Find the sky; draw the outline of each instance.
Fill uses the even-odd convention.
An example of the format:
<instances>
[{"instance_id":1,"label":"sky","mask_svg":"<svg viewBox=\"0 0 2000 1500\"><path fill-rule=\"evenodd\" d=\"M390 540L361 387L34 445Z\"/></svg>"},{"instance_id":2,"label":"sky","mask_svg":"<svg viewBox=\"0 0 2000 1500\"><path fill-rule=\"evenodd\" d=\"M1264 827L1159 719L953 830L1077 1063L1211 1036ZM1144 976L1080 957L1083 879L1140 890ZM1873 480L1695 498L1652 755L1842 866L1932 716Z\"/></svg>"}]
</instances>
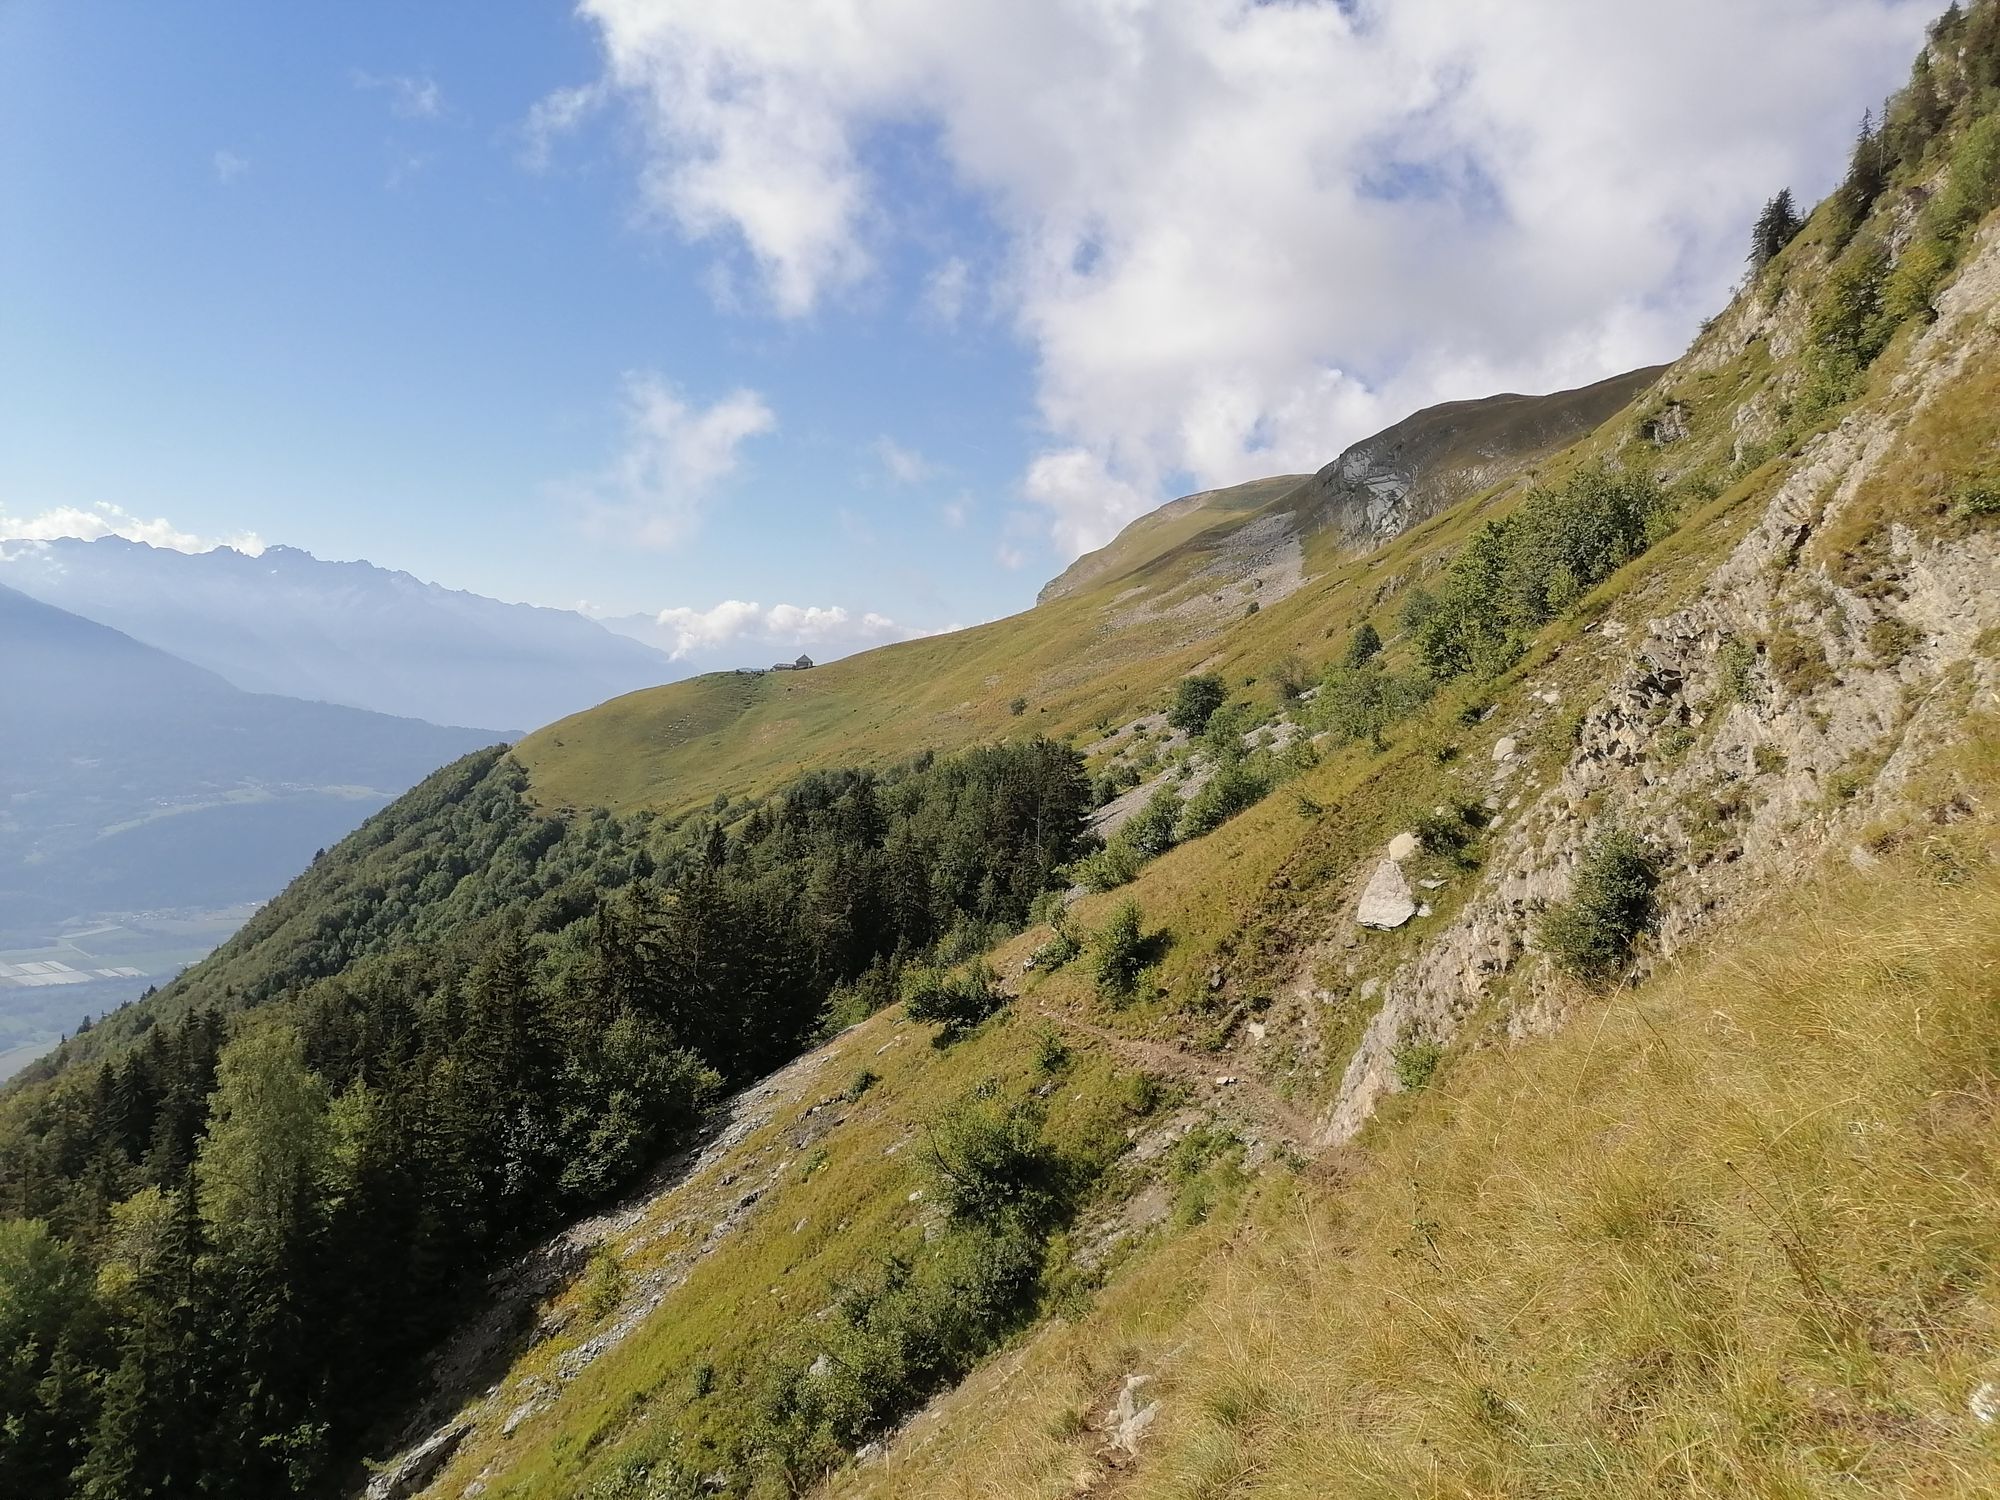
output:
<instances>
[{"instance_id":1,"label":"sky","mask_svg":"<svg viewBox=\"0 0 2000 1500\"><path fill-rule=\"evenodd\" d=\"M181 548L282 543L512 600L660 616L663 640L800 642L831 652L1011 613L1072 558L1174 494L1324 465L1344 446L1436 400L1563 388L1676 355L1739 278L1751 219L1781 185L1812 201L1835 181L1862 110L1898 85L1938 4L1917 0L1169 0L619 0L336 4L0 0L0 538L117 532Z\"/></svg>"}]
</instances>

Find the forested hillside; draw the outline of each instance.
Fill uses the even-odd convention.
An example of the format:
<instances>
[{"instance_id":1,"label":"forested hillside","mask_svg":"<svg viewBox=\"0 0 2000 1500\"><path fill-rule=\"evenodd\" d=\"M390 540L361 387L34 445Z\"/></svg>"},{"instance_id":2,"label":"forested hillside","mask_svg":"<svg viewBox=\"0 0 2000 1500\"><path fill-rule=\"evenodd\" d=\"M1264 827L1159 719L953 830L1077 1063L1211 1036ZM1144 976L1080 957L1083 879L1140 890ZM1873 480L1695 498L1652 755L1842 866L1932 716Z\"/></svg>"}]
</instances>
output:
<instances>
[{"instance_id":1,"label":"forested hillside","mask_svg":"<svg viewBox=\"0 0 2000 1500\"><path fill-rule=\"evenodd\" d=\"M976 951L1017 924L1074 851L1087 803L1078 757L1043 740L888 770L814 775L777 798L672 825L646 815L551 821L530 815L519 768L497 751L449 767L323 858L211 961L153 1001L113 1017L66 1053L55 1088L13 1092L0 1119L0 1187L6 1242L9 1443L0 1452L0 1479L10 1493L287 1492L316 1484L355 1439L401 1364L449 1319L465 1276L511 1240L603 1198L676 1141L720 1089L779 1063L807 1040L894 997L905 966Z\"/></svg>"}]
</instances>

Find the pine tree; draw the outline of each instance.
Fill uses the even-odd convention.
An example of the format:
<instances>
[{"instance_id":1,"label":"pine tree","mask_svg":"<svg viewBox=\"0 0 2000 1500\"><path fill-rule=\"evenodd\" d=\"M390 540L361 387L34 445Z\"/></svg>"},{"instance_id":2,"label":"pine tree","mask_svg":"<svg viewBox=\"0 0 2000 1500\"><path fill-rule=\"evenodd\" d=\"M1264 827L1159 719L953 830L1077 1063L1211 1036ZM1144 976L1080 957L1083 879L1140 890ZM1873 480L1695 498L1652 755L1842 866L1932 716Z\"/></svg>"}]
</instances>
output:
<instances>
[{"instance_id":1,"label":"pine tree","mask_svg":"<svg viewBox=\"0 0 2000 1500\"><path fill-rule=\"evenodd\" d=\"M1789 187L1782 189L1766 203L1754 226L1749 261L1753 278L1799 233L1802 222L1795 209Z\"/></svg>"}]
</instances>

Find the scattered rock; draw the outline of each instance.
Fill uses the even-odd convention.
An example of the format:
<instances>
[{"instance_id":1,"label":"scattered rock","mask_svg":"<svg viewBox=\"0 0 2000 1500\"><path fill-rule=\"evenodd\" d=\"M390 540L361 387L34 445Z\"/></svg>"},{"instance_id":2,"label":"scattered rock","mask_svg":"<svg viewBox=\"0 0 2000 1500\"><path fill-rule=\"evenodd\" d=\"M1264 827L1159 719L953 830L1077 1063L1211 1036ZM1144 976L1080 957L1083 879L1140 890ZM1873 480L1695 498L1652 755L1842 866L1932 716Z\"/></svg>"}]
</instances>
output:
<instances>
[{"instance_id":1,"label":"scattered rock","mask_svg":"<svg viewBox=\"0 0 2000 1500\"><path fill-rule=\"evenodd\" d=\"M1419 881L1418 885L1425 890L1434 891L1442 888L1445 883L1442 879L1427 878Z\"/></svg>"},{"instance_id":2,"label":"scattered rock","mask_svg":"<svg viewBox=\"0 0 2000 1500\"><path fill-rule=\"evenodd\" d=\"M1136 1453L1137 1445L1158 1414L1159 1404L1156 1400L1139 1405L1139 1393L1151 1382L1152 1376L1133 1373L1127 1376L1116 1400L1105 1418L1108 1446L1127 1455Z\"/></svg>"},{"instance_id":3,"label":"scattered rock","mask_svg":"<svg viewBox=\"0 0 2000 1500\"><path fill-rule=\"evenodd\" d=\"M1986 1380L1973 1391L1968 1402L1970 1413L1983 1425L1991 1425L2000 1418L2000 1382Z\"/></svg>"},{"instance_id":4,"label":"scattered rock","mask_svg":"<svg viewBox=\"0 0 2000 1500\"><path fill-rule=\"evenodd\" d=\"M1384 859L1377 867L1363 891L1356 912L1356 923L1363 927L1387 930L1400 927L1415 914L1416 906L1409 884L1400 867L1393 859Z\"/></svg>"},{"instance_id":5,"label":"scattered rock","mask_svg":"<svg viewBox=\"0 0 2000 1500\"><path fill-rule=\"evenodd\" d=\"M1401 832L1389 842L1387 857L1391 860L1399 862L1412 857L1417 853L1419 845L1416 835L1409 832Z\"/></svg>"},{"instance_id":6,"label":"scattered rock","mask_svg":"<svg viewBox=\"0 0 2000 1500\"><path fill-rule=\"evenodd\" d=\"M834 1367L830 1355L821 1352L814 1360L809 1367L807 1373L808 1378L816 1380L824 1379L831 1375Z\"/></svg>"},{"instance_id":7,"label":"scattered rock","mask_svg":"<svg viewBox=\"0 0 2000 1500\"><path fill-rule=\"evenodd\" d=\"M511 1438L521 1425L539 1409L539 1400L535 1397L531 1397L513 1409L502 1423L501 1432L503 1437Z\"/></svg>"},{"instance_id":8,"label":"scattered rock","mask_svg":"<svg viewBox=\"0 0 2000 1500\"><path fill-rule=\"evenodd\" d=\"M1246 1026L1246 1030L1253 1041L1262 1042L1267 1039L1267 1025L1262 1022L1249 1022Z\"/></svg>"},{"instance_id":9,"label":"scattered rock","mask_svg":"<svg viewBox=\"0 0 2000 1500\"><path fill-rule=\"evenodd\" d=\"M1501 737L1493 746L1492 757L1495 762L1502 762L1512 759L1518 751L1518 740L1512 735Z\"/></svg>"},{"instance_id":10,"label":"scattered rock","mask_svg":"<svg viewBox=\"0 0 2000 1500\"><path fill-rule=\"evenodd\" d=\"M367 1500L407 1500L424 1489L446 1465L469 1431L469 1423L455 1422L440 1428L424 1441L410 1450L391 1467L380 1472L369 1483L365 1492Z\"/></svg>"}]
</instances>

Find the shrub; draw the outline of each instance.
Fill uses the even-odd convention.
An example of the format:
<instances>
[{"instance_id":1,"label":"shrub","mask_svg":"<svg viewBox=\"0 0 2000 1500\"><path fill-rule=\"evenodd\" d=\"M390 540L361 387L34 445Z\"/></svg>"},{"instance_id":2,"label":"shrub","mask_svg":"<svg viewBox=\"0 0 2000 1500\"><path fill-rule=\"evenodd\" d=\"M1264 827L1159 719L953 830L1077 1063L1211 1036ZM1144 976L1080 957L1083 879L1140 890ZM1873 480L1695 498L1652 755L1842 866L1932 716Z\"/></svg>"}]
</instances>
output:
<instances>
[{"instance_id":1,"label":"shrub","mask_svg":"<svg viewBox=\"0 0 2000 1500\"><path fill-rule=\"evenodd\" d=\"M2000 197L2000 114L1989 113L1973 123L1964 133L1952 154L1949 179L1931 206L1929 214L1934 231L1946 244L1956 247Z\"/></svg>"},{"instance_id":2,"label":"shrub","mask_svg":"<svg viewBox=\"0 0 2000 1500\"><path fill-rule=\"evenodd\" d=\"M1171 726L1192 736L1199 736L1225 700L1226 690L1219 676L1208 674L1184 677L1177 686L1174 699L1168 710L1168 721Z\"/></svg>"},{"instance_id":3,"label":"shrub","mask_svg":"<svg viewBox=\"0 0 2000 1500\"><path fill-rule=\"evenodd\" d=\"M1391 673L1371 659L1358 665L1334 667L1326 676L1318 704L1321 723L1343 744L1365 739L1378 751L1385 748L1384 730L1415 711L1428 699L1429 685L1419 677Z\"/></svg>"},{"instance_id":4,"label":"shrub","mask_svg":"<svg viewBox=\"0 0 2000 1500\"><path fill-rule=\"evenodd\" d=\"M1205 786L1186 805L1180 821L1179 833L1182 838L1193 838L1209 832L1262 798L1269 790L1268 778L1241 762L1218 767Z\"/></svg>"},{"instance_id":5,"label":"shrub","mask_svg":"<svg viewBox=\"0 0 2000 1500\"><path fill-rule=\"evenodd\" d=\"M1455 863L1468 867L1473 863L1468 850L1486 823L1488 814L1477 804L1459 803L1440 810L1419 814L1414 820L1414 832L1423 851L1428 854L1450 858Z\"/></svg>"},{"instance_id":6,"label":"shrub","mask_svg":"<svg viewBox=\"0 0 2000 1500\"><path fill-rule=\"evenodd\" d=\"M1054 1024L1044 1023L1036 1031L1034 1060L1036 1071L1044 1077L1054 1077L1068 1070L1072 1060L1072 1053Z\"/></svg>"},{"instance_id":7,"label":"shrub","mask_svg":"<svg viewBox=\"0 0 2000 1500\"><path fill-rule=\"evenodd\" d=\"M1010 714L1017 717L1024 715L1028 706L1027 698L1020 696L1015 696L1008 704Z\"/></svg>"},{"instance_id":8,"label":"shrub","mask_svg":"<svg viewBox=\"0 0 2000 1500\"><path fill-rule=\"evenodd\" d=\"M1048 972L1059 969L1076 957L1082 948L1069 926L1066 912L1059 910L1051 916L1052 935L1050 939L1036 948L1030 958L1030 966L1039 971Z\"/></svg>"},{"instance_id":9,"label":"shrub","mask_svg":"<svg viewBox=\"0 0 2000 1500\"><path fill-rule=\"evenodd\" d=\"M1650 849L1633 835L1614 827L1599 835L1586 851L1573 882L1570 900L1545 912L1536 937L1561 969L1587 982L1600 982L1619 971L1629 959L1635 941L1653 925L1658 868Z\"/></svg>"},{"instance_id":10,"label":"shrub","mask_svg":"<svg viewBox=\"0 0 2000 1500\"><path fill-rule=\"evenodd\" d=\"M1310 670L1301 657L1294 653L1288 653L1273 666L1270 675L1280 701L1286 703L1294 701L1312 685L1313 680Z\"/></svg>"},{"instance_id":11,"label":"shrub","mask_svg":"<svg viewBox=\"0 0 2000 1500\"><path fill-rule=\"evenodd\" d=\"M1145 808L1120 829L1120 833L1137 853L1146 858L1158 857L1173 847L1184 806L1184 800L1178 790L1172 787L1161 787L1148 801Z\"/></svg>"},{"instance_id":12,"label":"shrub","mask_svg":"<svg viewBox=\"0 0 2000 1500\"><path fill-rule=\"evenodd\" d=\"M1042 1117L1035 1101L1020 1101L1003 1107L992 1100L963 1099L926 1124L923 1162L930 1192L954 1226L998 1228L1010 1221L1037 1228L1050 1220L1057 1200L1058 1162L1041 1140Z\"/></svg>"},{"instance_id":13,"label":"shrub","mask_svg":"<svg viewBox=\"0 0 2000 1500\"><path fill-rule=\"evenodd\" d=\"M1363 621L1350 638L1342 657L1342 664L1348 668L1360 667L1380 653L1383 644L1379 633L1371 622Z\"/></svg>"},{"instance_id":14,"label":"shrub","mask_svg":"<svg viewBox=\"0 0 2000 1500\"><path fill-rule=\"evenodd\" d=\"M1747 701L1750 692L1751 674L1756 658L1755 649L1748 642L1732 639L1722 646L1718 655L1719 684L1724 699L1735 702Z\"/></svg>"},{"instance_id":15,"label":"shrub","mask_svg":"<svg viewBox=\"0 0 2000 1500\"><path fill-rule=\"evenodd\" d=\"M1096 977L1100 994L1110 999L1121 1001L1130 998L1147 959L1147 944L1143 933L1141 914L1137 903L1128 899L1119 906L1096 937Z\"/></svg>"},{"instance_id":16,"label":"shrub","mask_svg":"<svg viewBox=\"0 0 2000 1500\"><path fill-rule=\"evenodd\" d=\"M858 1101L867 1091L880 1081L880 1075L868 1068L864 1067L853 1076L844 1092L844 1098L850 1102Z\"/></svg>"},{"instance_id":17,"label":"shrub","mask_svg":"<svg viewBox=\"0 0 2000 1500\"><path fill-rule=\"evenodd\" d=\"M1073 868L1075 879L1088 890L1100 893L1118 888L1135 878L1144 861L1131 843L1123 837L1122 833L1101 849L1079 861Z\"/></svg>"},{"instance_id":18,"label":"shrub","mask_svg":"<svg viewBox=\"0 0 2000 1500\"><path fill-rule=\"evenodd\" d=\"M582 1279L582 1302L586 1317L593 1321L600 1320L618 1307L626 1294L629 1284L627 1276L617 1256L607 1244L599 1244L592 1252Z\"/></svg>"},{"instance_id":19,"label":"shrub","mask_svg":"<svg viewBox=\"0 0 2000 1500\"><path fill-rule=\"evenodd\" d=\"M963 1037L1001 1007L1005 1000L990 969L977 962L960 974L927 965L912 972L905 995L906 1011L912 1020L935 1024L940 1028L936 1040L945 1046Z\"/></svg>"},{"instance_id":20,"label":"shrub","mask_svg":"<svg viewBox=\"0 0 2000 1500\"><path fill-rule=\"evenodd\" d=\"M1393 1047L1391 1058L1399 1089L1405 1092L1418 1092L1431 1081L1443 1059L1445 1049L1436 1042L1424 1039L1414 1033L1408 1033Z\"/></svg>"},{"instance_id":21,"label":"shrub","mask_svg":"<svg viewBox=\"0 0 2000 1500\"><path fill-rule=\"evenodd\" d=\"M1465 674L1496 675L1518 660L1526 635L1572 606L1586 591L1642 551L1662 533L1667 516L1665 497L1651 475L1625 474L1601 466L1580 471L1558 488L1533 490L1510 516L1487 524L1466 543L1448 569L1438 592L1414 627L1420 660L1439 679Z\"/></svg>"},{"instance_id":22,"label":"shrub","mask_svg":"<svg viewBox=\"0 0 2000 1500\"><path fill-rule=\"evenodd\" d=\"M1884 293L1889 267L1886 247L1871 237L1855 241L1831 266L1815 298L1808 323L1809 379L1799 402L1803 415L1814 415L1851 395L1860 377L1886 345L1895 325L1884 313Z\"/></svg>"}]
</instances>

